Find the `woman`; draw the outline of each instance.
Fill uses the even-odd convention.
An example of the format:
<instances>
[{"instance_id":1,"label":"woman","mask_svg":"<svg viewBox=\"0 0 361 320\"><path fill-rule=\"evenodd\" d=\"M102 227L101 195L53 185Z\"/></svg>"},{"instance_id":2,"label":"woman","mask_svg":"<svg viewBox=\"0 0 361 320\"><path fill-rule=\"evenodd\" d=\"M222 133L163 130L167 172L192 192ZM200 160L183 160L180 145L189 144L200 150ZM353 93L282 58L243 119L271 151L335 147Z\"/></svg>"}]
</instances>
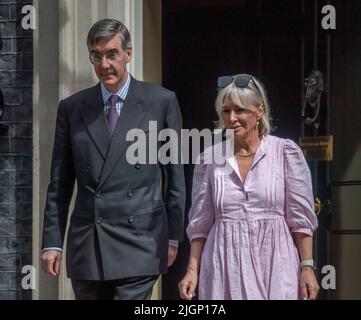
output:
<instances>
[{"instance_id":1,"label":"woman","mask_svg":"<svg viewBox=\"0 0 361 320\"><path fill-rule=\"evenodd\" d=\"M193 299L197 285L200 299L315 299L319 289L312 265L312 235L317 226L317 221L314 211L312 187L310 172L302 152L294 142L269 135L270 131L269 109L267 100L263 87L255 77L243 74L242 75L222 77L218 79L219 94L216 100L216 107L221 128L233 129L234 136L231 140L234 152L226 158L224 164L210 164L205 160L211 152L216 153L223 149L227 141L206 150L200 157L200 164L195 166L192 195L192 206L189 213L189 225L186 230L191 243L191 250L187 271L179 286L181 299Z\"/></svg>"}]
</instances>

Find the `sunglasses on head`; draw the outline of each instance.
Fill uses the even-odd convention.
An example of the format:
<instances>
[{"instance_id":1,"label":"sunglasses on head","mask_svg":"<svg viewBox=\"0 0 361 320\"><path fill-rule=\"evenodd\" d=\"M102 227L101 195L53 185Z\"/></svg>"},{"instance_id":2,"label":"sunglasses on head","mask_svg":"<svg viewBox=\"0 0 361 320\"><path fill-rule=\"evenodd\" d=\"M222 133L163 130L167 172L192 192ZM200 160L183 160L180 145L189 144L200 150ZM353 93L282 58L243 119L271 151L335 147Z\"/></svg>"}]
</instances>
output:
<instances>
[{"instance_id":1,"label":"sunglasses on head","mask_svg":"<svg viewBox=\"0 0 361 320\"><path fill-rule=\"evenodd\" d=\"M237 74L239 75L227 76L223 76L218 78L218 88L221 89L225 88L229 85L233 83L234 83L236 87L241 88L247 87L249 83L249 82L252 78L252 76L247 74Z\"/></svg>"}]
</instances>

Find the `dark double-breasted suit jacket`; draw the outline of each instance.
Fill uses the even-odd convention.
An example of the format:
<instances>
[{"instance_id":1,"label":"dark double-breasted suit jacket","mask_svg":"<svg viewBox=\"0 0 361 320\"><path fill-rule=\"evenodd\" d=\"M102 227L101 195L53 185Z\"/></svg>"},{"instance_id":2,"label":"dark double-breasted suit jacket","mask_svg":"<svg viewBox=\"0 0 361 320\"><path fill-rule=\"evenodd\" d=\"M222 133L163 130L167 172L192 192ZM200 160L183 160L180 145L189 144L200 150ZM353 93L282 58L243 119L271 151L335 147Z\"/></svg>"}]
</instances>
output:
<instances>
[{"instance_id":1,"label":"dark double-breasted suit jacket","mask_svg":"<svg viewBox=\"0 0 361 320\"><path fill-rule=\"evenodd\" d=\"M165 128L173 128L180 137L181 117L177 100L174 93L159 86L139 81L132 78L127 96L123 105L114 134L110 137L101 94L100 84L75 94L60 102L58 110L51 169L51 177L48 189L43 228L43 248L63 246L69 207L75 183L77 187L75 205L70 221L67 240L66 261L68 277L75 279L96 280L108 280L165 273L167 269L168 239L182 240L184 229L185 185L182 164L131 164L126 160L127 149L134 142L126 141L127 132L131 129L138 128L143 129L148 140L149 133L149 121L156 121L158 132ZM149 148L160 148L161 142L157 143Z\"/></svg>"}]
</instances>

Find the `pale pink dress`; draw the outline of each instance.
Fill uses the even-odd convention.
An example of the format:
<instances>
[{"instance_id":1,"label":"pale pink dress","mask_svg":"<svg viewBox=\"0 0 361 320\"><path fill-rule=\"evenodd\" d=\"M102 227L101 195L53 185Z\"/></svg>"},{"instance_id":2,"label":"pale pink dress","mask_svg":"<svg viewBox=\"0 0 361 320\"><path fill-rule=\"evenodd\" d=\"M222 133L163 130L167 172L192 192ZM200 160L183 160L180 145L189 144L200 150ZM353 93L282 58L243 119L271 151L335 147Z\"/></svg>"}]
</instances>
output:
<instances>
[{"instance_id":1,"label":"pale pink dress","mask_svg":"<svg viewBox=\"0 0 361 320\"><path fill-rule=\"evenodd\" d=\"M199 237L207 238L202 256L198 289L199 299L300 299L299 288L299 255L291 234L293 231L312 235L317 226L317 219L314 212L314 204L310 171L300 148L292 141L268 135L262 138L245 181L241 179L235 157L224 157L233 170L227 172L225 164L204 164L204 159L210 151L219 152L218 148L224 148L225 142L214 146L201 155L201 164L195 166L192 193L192 206L189 213L189 222L187 233L190 240Z\"/></svg>"}]
</instances>

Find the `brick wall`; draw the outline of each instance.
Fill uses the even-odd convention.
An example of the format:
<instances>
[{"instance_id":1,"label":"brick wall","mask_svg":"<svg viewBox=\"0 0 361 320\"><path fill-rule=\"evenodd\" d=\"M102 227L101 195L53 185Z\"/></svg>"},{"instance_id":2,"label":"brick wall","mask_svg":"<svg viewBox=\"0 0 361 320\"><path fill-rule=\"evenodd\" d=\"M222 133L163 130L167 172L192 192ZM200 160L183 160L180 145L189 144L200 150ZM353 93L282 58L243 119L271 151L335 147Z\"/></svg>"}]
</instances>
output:
<instances>
[{"instance_id":1,"label":"brick wall","mask_svg":"<svg viewBox=\"0 0 361 320\"><path fill-rule=\"evenodd\" d=\"M31 299L31 292L20 289L22 276L21 271L23 265L31 264L32 242L32 59L32 30L22 30L21 25L21 9L24 4L31 4L31 1L11 0L0 0L0 88L3 94L5 107L3 117L0 123L0 300L7 299Z\"/></svg>"}]
</instances>

